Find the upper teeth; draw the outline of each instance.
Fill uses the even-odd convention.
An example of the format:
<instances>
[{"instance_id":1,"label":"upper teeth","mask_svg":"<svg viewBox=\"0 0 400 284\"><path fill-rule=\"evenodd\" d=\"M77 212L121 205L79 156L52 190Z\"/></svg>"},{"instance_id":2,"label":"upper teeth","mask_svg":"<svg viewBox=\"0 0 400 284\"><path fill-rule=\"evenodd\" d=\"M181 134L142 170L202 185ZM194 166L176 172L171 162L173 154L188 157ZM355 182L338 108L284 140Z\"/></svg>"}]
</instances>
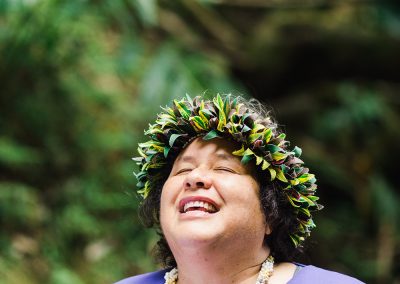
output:
<instances>
[{"instance_id":1,"label":"upper teeth","mask_svg":"<svg viewBox=\"0 0 400 284\"><path fill-rule=\"evenodd\" d=\"M216 208L211 204L206 202L200 201L190 201L184 205L184 210L182 211L186 212L188 208L195 207L202 207L206 209L206 211L211 212L215 212L216 210Z\"/></svg>"}]
</instances>

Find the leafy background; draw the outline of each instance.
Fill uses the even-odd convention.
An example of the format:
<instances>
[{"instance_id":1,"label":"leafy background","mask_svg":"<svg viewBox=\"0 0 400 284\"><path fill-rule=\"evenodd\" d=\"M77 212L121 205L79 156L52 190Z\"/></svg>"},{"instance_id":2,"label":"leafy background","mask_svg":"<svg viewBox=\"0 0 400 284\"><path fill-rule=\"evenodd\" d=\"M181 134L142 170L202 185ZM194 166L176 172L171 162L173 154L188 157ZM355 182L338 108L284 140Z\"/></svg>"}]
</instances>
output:
<instances>
[{"instance_id":1,"label":"leafy background","mask_svg":"<svg viewBox=\"0 0 400 284\"><path fill-rule=\"evenodd\" d=\"M137 200L132 170L137 170L130 158L136 155L137 142L143 140L143 130L156 114L159 106L168 103L172 98L214 92L251 95L272 106L276 117L294 145L301 146L308 165L318 176L319 193L326 208L315 217L319 228L313 233L308 261L316 265L353 275L369 283L400 283L399 185L397 168L400 149L399 75L400 57L400 7L395 1L257 0L176 0L96 0L77 1L33 0L0 0L0 283L20 284L31 283L111 283L126 276L157 269L148 255L156 239L153 232L142 228L136 214Z\"/></svg>"}]
</instances>

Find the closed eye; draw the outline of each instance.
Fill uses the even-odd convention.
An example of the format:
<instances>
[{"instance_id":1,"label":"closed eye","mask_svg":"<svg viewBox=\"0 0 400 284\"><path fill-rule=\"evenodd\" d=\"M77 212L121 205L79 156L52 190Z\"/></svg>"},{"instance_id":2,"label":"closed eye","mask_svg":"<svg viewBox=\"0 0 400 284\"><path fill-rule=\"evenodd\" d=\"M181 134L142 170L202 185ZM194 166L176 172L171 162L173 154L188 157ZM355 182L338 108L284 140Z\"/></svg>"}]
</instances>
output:
<instances>
[{"instance_id":1,"label":"closed eye","mask_svg":"<svg viewBox=\"0 0 400 284\"><path fill-rule=\"evenodd\" d=\"M184 168L179 170L178 170L175 175L178 175L187 173L193 170L190 168Z\"/></svg>"},{"instance_id":2,"label":"closed eye","mask_svg":"<svg viewBox=\"0 0 400 284\"><path fill-rule=\"evenodd\" d=\"M236 171L228 167L218 167L213 170L219 171L233 173L237 173Z\"/></svg>"}]
</instances>

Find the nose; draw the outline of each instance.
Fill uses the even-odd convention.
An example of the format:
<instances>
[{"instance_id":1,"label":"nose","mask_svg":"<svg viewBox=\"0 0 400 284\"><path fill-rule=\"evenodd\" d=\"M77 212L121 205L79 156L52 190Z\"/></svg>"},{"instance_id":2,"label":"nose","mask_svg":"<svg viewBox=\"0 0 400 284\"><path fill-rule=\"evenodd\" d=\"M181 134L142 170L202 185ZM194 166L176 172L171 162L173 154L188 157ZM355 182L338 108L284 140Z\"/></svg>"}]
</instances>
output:
<instances>
[{"instance_id":1,"label":"nose","mask_svg":"<svg viewBox=\"0 0 400 284\"><path fill-rule=\"evenodd\" d=\"M187 175L184 181L184 189L189 190L204 189L208 189L211 187L212 183L211 179L207 173L207 172L202 170L196 169L194 169Z\"/></svg>"}]
</instances>

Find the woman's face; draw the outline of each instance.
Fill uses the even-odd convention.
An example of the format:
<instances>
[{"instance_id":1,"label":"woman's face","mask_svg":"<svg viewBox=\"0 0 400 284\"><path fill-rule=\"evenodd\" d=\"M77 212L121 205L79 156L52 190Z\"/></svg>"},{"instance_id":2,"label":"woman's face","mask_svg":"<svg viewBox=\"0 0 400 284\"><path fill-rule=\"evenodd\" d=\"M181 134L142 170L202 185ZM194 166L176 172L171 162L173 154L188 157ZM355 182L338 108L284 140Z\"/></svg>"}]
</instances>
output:
<instances>
[{"instance_id":1,"label":"woman's face","mask_svg":"<svg viewBox=\"0 0 400 284\"><path fill-rule=\"evenodd\" d=\"M205 244L220 244L227 241L234 246L254 243L258 246L262 247L265 234L270 232L260 205L258 184L252 175L250 167L242 164L237 156L232 155L232 151L237 149L232 142L220 139L214 139L208 142L198 138L182 151L175 161L170 174L162 189L160 213L161 227L171 249L174 253L182 247Z\"/></svg>"}]
</instances>

